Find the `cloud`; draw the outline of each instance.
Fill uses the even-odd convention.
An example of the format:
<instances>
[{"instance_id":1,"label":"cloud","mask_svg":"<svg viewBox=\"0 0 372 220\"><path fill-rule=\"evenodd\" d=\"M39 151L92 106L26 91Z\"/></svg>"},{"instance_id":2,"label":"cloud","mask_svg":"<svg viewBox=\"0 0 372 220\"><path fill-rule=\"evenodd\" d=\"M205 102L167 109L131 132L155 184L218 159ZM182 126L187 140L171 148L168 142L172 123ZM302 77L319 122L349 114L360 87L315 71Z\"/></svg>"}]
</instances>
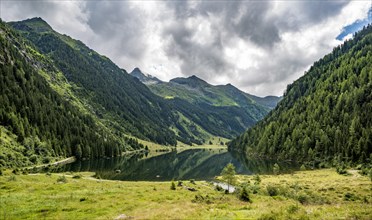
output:
<instances>
[{"instance_id":1,"label":"cloud","mask_svg":"<svg viewBox=\"0 0 372 220\"><path fill-rule=\"evenodd\" d=\"M301 76L312 63L331 51L333 47L341 43L344 37L335 38L357 21L372 21L366 17L371 4L367 1L242 1L235 1L0 1L0 17L6 21L21 20L32 17L43 17L55 30L69 35L84 42L93 49L107 56L120 66L129 71L137 66L146 72L164 80L180 76L196 75L214 84L232 84L247 92L258 95L281 95L288 84Z\"/></svg>"}]
</instances>

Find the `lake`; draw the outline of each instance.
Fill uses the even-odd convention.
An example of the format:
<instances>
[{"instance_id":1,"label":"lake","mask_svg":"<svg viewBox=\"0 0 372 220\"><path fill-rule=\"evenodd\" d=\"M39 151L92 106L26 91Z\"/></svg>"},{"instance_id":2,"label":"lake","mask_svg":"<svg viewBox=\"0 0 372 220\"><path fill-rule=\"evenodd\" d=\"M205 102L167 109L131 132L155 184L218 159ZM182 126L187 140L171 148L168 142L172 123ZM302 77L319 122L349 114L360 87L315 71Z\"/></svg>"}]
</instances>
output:
<instances>
[{"instance_id":1,"label":"lake","mask_svg":"<svg viewBox=\"0 0 372 220\"><path fill-rule=\"evenodd\" d=\"M244 174L248 175L257 174L265 174L272 173L272 168L275 162L274 161L254 160L243 160L235 157L225 149L189 149L177 153L174 151L156 155L141 153L106 159L99 159L80 161L53 168L52 172L96 172L101 178L106 179L132 181L158 181L181 180L188 180L192 179L199 180L212 180L221 173L222 169L229 163L233 163L236 168L237 174ZM290 172L299 168L296 164L286 163L279 163L283 172Z\"/></svg>"}]
</instances>

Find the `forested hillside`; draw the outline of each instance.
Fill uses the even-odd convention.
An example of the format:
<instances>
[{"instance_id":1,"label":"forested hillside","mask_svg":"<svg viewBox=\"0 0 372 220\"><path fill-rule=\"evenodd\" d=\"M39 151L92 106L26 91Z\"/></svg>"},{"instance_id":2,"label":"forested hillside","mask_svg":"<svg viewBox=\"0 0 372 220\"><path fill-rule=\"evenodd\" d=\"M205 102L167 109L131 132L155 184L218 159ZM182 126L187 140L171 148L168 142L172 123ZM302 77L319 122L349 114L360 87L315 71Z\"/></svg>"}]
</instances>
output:
<instances>
[{"instance_id":1,"label":"forested hillside","mask_svg":"<svg viewBox=\"0 0 372 220\"><path fill-rule=\"evenodd\" d=\"M141 72L137 67L130 74L144 83L156 94L166 99L179 114L178 119L179 123L175 126L177 130L181 131L179 139L186 143L190 142L199 143L203 142L201 138L208 136L208 134L231 138L237 135L253 125L267 114L271 108L273 108L280 99L279 97L268 97L262 98L247 94L238 89L230 84L214 86L201 79L196 76L191 76L187 78L176 78L169 81L171 82L163 82L151 76L147 76ZM183 134L189 134L188 137Z\"/></svg>"},{"instance_id":2,"label":"forested hillside","mask_svg":"<svg viewBox=\"0 0 372 220\"><path fill-rule=\"evenodd\" d=\"M327 161L337 161L371 162L372 154L372 26L370 25L354 35L352 39L337 47L331 53L315 63L303 76L292 84L288 86L283 99L271 113L255 126L231 142L229 146L230 150L242 152L248 157L253 156L316 162Z\"/></svg>"},{"instance_id":3,"label":"forested hillside","mask_svg":"<svg viewBox=\"0 0 372 220\"><path fill-rule=\"evenodd\" d=\"M46 80L41 74L48 69L51 73L57 70L52 65L48 65L47 58L40 55L35 48L0 20L0 62L1 66L0 85L0 166L23 166L35 164L42 162L48 162L50 157L64 157L73 156L83 158L120 155L124 150L141 147L135 140L124 139L118 140L100 128L90 116L81 112L77 107L73 105L51 88Z\"/></svg>"},{"instance_id":4,"label":"forested hillside","mask_svg":"<svg viewBox=\"0 0 372 220\"><path fill-rule=\"evenodd\" d=\"M176 137L173 131L169 129L172 123L172 119L173 115L170 108L163 99L153 94L147 87L130 76L107 58L90 49L81 42L56 32L44 21L40 18L34 18L19 22L10 23L15 29L19 30L22 35L33 43L41 53L51 59L67 79L74 87L73 91L79 99L83 100L88 105L90 105L91 113L95 114L107 126L116 133L126 133L143 139L147 139L162 144L176 145Z\"/></svg>"},{"instance_id":5,"label":"forested hillside","mask_svg":"<svg viewBox=\"0 0 372 220\"><path fill-rule=\"evenodd\" d=\"M67 98L79 102L83 110L97 121L113 136L120 138L125 134L166 145L176 145L178 141L188 144L202 144L213 136L219 136L227 138L232 138L254 124L270 111L268 107L257 104L254 100L243 95L242 98L233 94L238 91L235 87L229 86L214 89L222 94L232 94L215 97L216 103L221 102L221 105L206 105L202 103L195 104L183 99L165 99L154 94L142 83L128 74L125 70L121 69L107 58L90 49L81 42L56 32L44 21L40 18L34 18L23 21L10 23L12 27L19 31L21 35L33 43L41 54L53 63L67 81L69 90ZM151 84L156 84L162 81L155 78L149 78L142 74L139 69L135 69L131 74ZM56 82L55 78L50 79L50 73L46 70L44 76L51 80L47 81L54 86ZM65 90L65 87L57 86L57 90ZM239 101L230 97L238 97ZM231 103L224 105L226 100ZM208 97L209 101L214 97ZM208 96L202 95L201 98Z\"/></svg>"}]
</instances>

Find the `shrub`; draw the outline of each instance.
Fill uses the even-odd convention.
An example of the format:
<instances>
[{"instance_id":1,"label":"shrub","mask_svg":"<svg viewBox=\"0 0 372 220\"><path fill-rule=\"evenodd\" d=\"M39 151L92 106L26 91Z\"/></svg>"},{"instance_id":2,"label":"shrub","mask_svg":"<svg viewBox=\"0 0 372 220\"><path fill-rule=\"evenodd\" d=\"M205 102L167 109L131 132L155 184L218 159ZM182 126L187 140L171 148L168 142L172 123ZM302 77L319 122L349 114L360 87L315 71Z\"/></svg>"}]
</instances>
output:
<instances>
[{"instance_id":1,"label":"shrub","mask_svg":"<svg viewBox=\"0 0 372 220\"><path fill-rule=\"evenodd\" d=\"M290 214L293 214L297 212L299 210L299 206L297 205L291 205L287 208L287 212Z\"/></svg>"},{"instance_id":2,"label":"shrub","mask_svg":"<svg viewBox=\"0 0 372 220\"><path fill-rule=\"evenodd\" d=\"M348 173L344 164L341 164L336 167L336 172L341 175L348 175Z\"/></svg>"},{"instance_id":3,"label":"shrub","mask_svg":"<svg viewBox=\"0 0 372 220\"><path fill-rule=\"evenodd\" d=\"M20 169L16 168L12 171L13 174L18 175L20 171L18 170Z\"/></svg>"},{"instance_id":4,"label":"shrub","mask_svg":"<svg viewBox=\"0 0 372 220\"><path fill-rule=\"evenodd\" d=\"M49 177L52 175L49 171L48 173L47 171L46 176L50 176Z\"/></svg>"},{"instance_id":5,"label":"shrub","mask_svg":"<svg viewBox=\"0 0 372 220\"><path fill-rule=\"evenodd\" d=\"M216 185L215 188L217 191L223 191L223 189L220 185Z\"/></svg>"},{"instance_id":6,"label":"shrub","mask_svg":"<svg viewBox=\"0 0 372 220\"><path fill-rule=\"evenodd\" d=\"M209 195L203 196L199 194L195 195L195 198L190 201L194 203L203 203L205 202L207 204L212 204L214 199L213 197L209 197Z\"/></svg>"},{"instance_id":7,"label":"shrub","mask_svg":"<svg viewBox=\"0 0 372 220\"><path fill-rule=\"evenodd\" d=\"M16 176L15 175L11 175L8 179L8 181L16 181Z\"/></svg>"},{"instance_id":8,"label":"shrub","mask_svg":"<svg viewBox=\"0 0 372 220\"><path fill-rule=\"evenodd\" d=\"M190 183L192 184L196 184L194 179L190 179Z\"/></svg>"},{"instance_id":9,"label":"shrub","mask_svg":"<svg viewBox=\"0 0 372 220\"><path fill-rule=\"evenodd\" d=\"M64 176L59 176L57 180L57 182L62 183L67 183L67 178L63 175Z\"/></svg>"},{"instance_id":10,"label":"shrub","mask_svg":"<svg viewBox=\"0 0 372 220\"><path fill-rule=\"evenodd\" d=\"M251 202L250 195L249 197L248 189L245 187L243 187L239 195L239 199L243 201L250 202Z\"/></svg>"},{"instance_id":11,"label":"shrub","mask_svg":"<svg viewBox=\"0 0 372 220\"><path fill-rule=\"evenodd\" d=\"M259 175L257 175L259 174L255 175L253 179L255 180L255 184L257 185L261 183L261 179Z\"/></svg>"},{"instance_id":12,"label":"shrub","mask_svg":"<svg viewBox=\"0 0 372 220\"><path fill-rule=\"evenodd\" d=\"M273 167L273 172L276 176L277 175L280 173L280 168L278 164L276 162Z\"/></svg>"},{"instance_id":13,"label":"shrub","mask_svg":"<svg viewBox=\"0 0 372 220\"><path fill-rule=\"evenodd\" d=\"M297 200L302 204L305 204L309 202L309 198L306 194L302 193L297 196Z\"/></svg>"},{"instance_id":14,"label":"shrub","mask_svg":"<svg viewBox=\"0 0 372 220\"><path fill-rule=\"evenodd\" d=\"M4 175L3 174L3 172L0 168L0 176Z\"/></svg>"},{"instance_id":15,"label":"shrub","mask_svg":"<svg viewBox=\"0 0 372 220\"><path fill-rule=\"evenodd\" d=\"M42 162L45 164L47 164L51 162L51 159L48 157L44 157L46 158L43 158Z\"/></svg>"},{"instance_id":16,"label":"shrub","mask_svg":"<svg viewBox=\"0 0 372 220\"><path fill-rule=\"evenodd\" d=\"M277 196L279 191L278 191L277 187L269 185L265 187L267 188L266 189L269 196Z\"/></svg>"},{"instance_id":17,"label":"shrub","mask_svg":"<svg viewBox=\"0 0 372 220\"><path fill-rule=\"evenodd\" d=\"M305 171L306 170L306 166L303 164L300 168L301 171Z\"/></svg>"},{"instance_id":18,"label":"shrub","mask_svg":"<svg viewBox=\"0 0 372 220\"><path fill-rule=\"evenodd\" d=\"M178 184L177 185L178 187L182 187L183 186L183 182L180 180L178 180Z\"/></svg>"},{"instance_id":19,"label":"shrub","mask_svg":"<svg viewBox=\"0 0 372 220\"><path fill-rule=\"evenodd\" d=\"M31 163L32 162L34 164L38 163L37 162L37 158L38 160L37 155L31 155L29 159Z\"/></svg>"},{"instance_id":20,"label":"shrub","mask_svg":"<svg viewBox=\"0 0 372 220\"><path fill-rule=\"evenodd\" d=\"M78 175L75 175L71 178L76 179L81 179L82 177L82 175L80 174L76 174Z\"/></svg>"},{"instance_id":21,"label":"shrub","mask_svg":"<svg viewBox=\"0 0 372 220\"><path fill-rule=\"evenodd\" d=\"M170 188L172 190L176 190L176 186L174 182L172 180Z\"/></svg>"},{"instance_id":22,"label":"shrub","mask_svg":"<svg viewBox=\"0 0 372 220\"><path fill-rule=\"evenodd\" d=\"M355 194L347 192L346 194L345 192L344 199L346 201L353 201L358 200L358 198Z\"/></svg>"}]
</instances>

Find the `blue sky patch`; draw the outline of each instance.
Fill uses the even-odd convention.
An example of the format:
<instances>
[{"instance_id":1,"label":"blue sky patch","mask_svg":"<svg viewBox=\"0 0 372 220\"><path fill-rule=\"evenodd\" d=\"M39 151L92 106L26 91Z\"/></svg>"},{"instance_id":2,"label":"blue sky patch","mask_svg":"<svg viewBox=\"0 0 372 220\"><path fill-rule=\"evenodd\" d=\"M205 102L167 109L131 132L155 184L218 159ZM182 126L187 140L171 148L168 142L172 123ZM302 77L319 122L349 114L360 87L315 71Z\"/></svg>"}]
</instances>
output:
<instances>
[{"instance_id":1,"label":"blue sky patch","mask_svg":"<svg viewBox=\"0 0 372 220\"><path fill-rule=\"evenodd\" d=\"M337 40L341 40L346 36L349 34L353 34L358 31L360 30L365 26L372 22L372 8L370 8L370 10L368 12L368 17L362 20L358 20L353 23L349 25L344 27L342 31L336 38Z\"/></svg>"}]
</instances>

